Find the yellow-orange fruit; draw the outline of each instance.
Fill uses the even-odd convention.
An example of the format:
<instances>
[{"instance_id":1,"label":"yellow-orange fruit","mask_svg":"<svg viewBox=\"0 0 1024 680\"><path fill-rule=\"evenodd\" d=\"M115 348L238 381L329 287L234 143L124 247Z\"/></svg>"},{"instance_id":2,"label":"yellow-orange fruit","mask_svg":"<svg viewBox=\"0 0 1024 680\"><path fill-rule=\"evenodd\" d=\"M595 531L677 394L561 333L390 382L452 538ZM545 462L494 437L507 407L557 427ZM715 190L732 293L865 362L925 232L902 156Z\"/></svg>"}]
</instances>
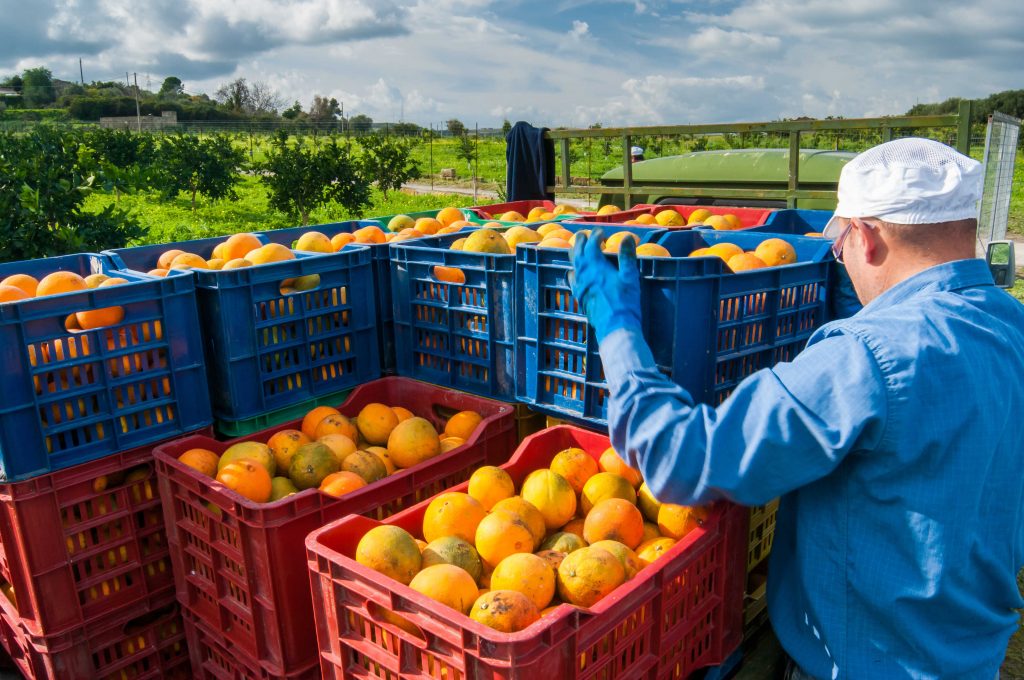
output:
<instances>
[{"instance_id":1,"label":"yellow-orange fruit","mask_svg":"<svg viewBox=\"0 0 1024 680\"><path fill-rule=\"evenodd\" d=\"M517 553L508 556L498 563L491 575L490 588L494 590L513 590L522 593L531 599L538 609L548 606L555 593L555 573L544 559L531 553Z\"/></svg>"},{"instance_id":2,"label":"yellow-orange fruit","mask_svg":"<svg viewBox=\"0 0 1024 680\"><path fill-rule=\"evenodd\" d=\"M600 471L598 462L584 450L579 448L570 448L559 452L554 456L549 468L563 477L570 485L577 494L581 492L587 480Z\"/></svg>"},{"instance_id":3,"label":"yellow-orange fruit","mask_svg":"<svg viewBox=\"0 0 1024 680\"><path fill-rule=\"evenodd\" d=\"M613 447L610 447L602 453L598 463L602 471L616 474L624 478L636 489L642 484L642 477L640 471L628 465L618 454Z\"/></svg>"},{"instance_id":4,"label":"yellow-orange fruit","mask_svg":"<svg viewBox=\"0 0 1024 680\"><path fill-rule=\"evenodd\" d=\"M533 535L523 519L508 512L496 511L484 516L477 526L474 543L481 558L493 568L508 556L517 553L532 553L535 546Z\"/></svg>"},{"instance_id":5,"label":"yellow-orange fruit","mask_svg":"<svg viewBox=\"0 0 1024 680\"><path fill-rule=\"evenodd\" d=\"M369 530L360 540L356 547L355 558L358 563L404 584L409 584L412 579L421 569L422 557L414 537L403 529L392 525L381 525Z\"/></svg>"},{"instance_id":6,"label":"yellow-orange fruit","mask_svg":"<svg viewBox=\"0 0 1024 680\"><path fill-rule=\"evenodd\" d=\"M586 516L584 527L584 538L590 545L605 540L613 540L624 544L631 549L635 548L641 543L643 534L643 517L639 509L628 501L620 498L609 498L596 504Z\"/></svg>"},{"instance_id":7,"label":"yellow-orange fruit","mask_svg":"<svg viewBox=\"0 0 1024 680\"><path fill-rule=\"evenodd\" d=\"M515 485L508 473L496 466L483 466L474 471L469 480L467 492L483 506L489 512L497 502L515 496Z\"/></svg>"},{"instance_id":8,"label":"yellow-orange fruit","mask_svg":"<svg viewBox=\"0 0 1024 680\"><path fill-rule=\"evenodd\" d=\"M540 546L547 532L546 524L543 516L537 508L520 496L516 495L499 501L491 508L491 512L507 512L521 519L525 524L534 538L534 549Z\"/></svg>"},{"instance_id":9,"label":"yellow-orange fruit","mask_svg":"<svg viewBox=\"0 0 1024 680\"><path fill-rule=\"evenodd\" d=\"M478 527L487 513L483 506L468 494L457 492L446 492L434 498L429 504L423 515L423 538L429 542L447 536L455 536L472 543L475 542Z\"/></svg>"},{"instance_id":10,"label":"yellow-orange fruit","mask_svg":"<svg viewBox=\"0 0 1024 680\"><path fill-rule=\"evenodd\" d=\"M434 600L464 614L469 613L479 594L479 589L474 579L465 570L450 564L436 564L425 568L415 575L409 583L409 587Z\"/></svg>"},{"instance_id":11,"label":"yellow-orange fruit","mask_svg":"<svg viewBox=\"0 0 1024 680\"><path fill-rule=\"evenodd\" d=\"M521 491L522 498L536 507L544 518L547 530L557 529L573 518L576 512L577 504L577 497L572 487L562 476L548 469L540 469L531 473L524 482Z\"/></svg>"},{"instance_id":12,"label":"yellow-orange fruit","mask_svg":"<svg viewBox=\"0 0 1024 680\"><path fill-rule=\"evenodd\" d=\"M530 598L516 591L506 590L492 590L479 597L474 603L469 614L472 619L482 624L504 633L513 633L523 630L540 618L540 612Z\"/></svg>"},{"instance_id":13,"label":"yellow-orange fruit","mask_svg":"<svg viewBox=\"0 0 1024 680\"><path fill-rule=\"evenodd\" d=\"M558 568L557 587L559 595L563 601L582 607L591 607L626 581L625 569L619 559L606 550L600 548L586 547L567 555Z\"/></svg>"}]
</instances>

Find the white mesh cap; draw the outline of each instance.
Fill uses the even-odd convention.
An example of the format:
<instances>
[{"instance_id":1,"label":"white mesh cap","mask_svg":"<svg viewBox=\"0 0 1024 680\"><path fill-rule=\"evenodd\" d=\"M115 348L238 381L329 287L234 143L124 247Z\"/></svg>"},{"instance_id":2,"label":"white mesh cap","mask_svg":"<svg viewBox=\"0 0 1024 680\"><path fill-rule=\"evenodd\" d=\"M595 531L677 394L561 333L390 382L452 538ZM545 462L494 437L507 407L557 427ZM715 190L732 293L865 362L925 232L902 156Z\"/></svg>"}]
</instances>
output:
<instances>
[{"instance_id":1,"label":"white mesh cap","mask_svg":"<svg viewBox=\"0 0 1024 680\"><path fill-rule=\"evenodd\" d=\"M851 218L873 217L899 224L931 224L977 217L977 203L981 198L983 183L983 171L980 163L939 142L921 138L903 138L878 145L858 155L842 168L838 186L838 202L833 219L827 225L822 235L833 240L839 235L836 217Z\"/></svg>"},{"instance_id":2,"label":"white mesh cap","mask_svg":"<svg viewBox=\"0 0 1024 680\"><path fill-rule=\"evenodd\" d=\"M632 146L631 149L631 155L636 156L642 155L644 154L644 150L642 147L636 146Z\"/></svg>"}]
</instances>

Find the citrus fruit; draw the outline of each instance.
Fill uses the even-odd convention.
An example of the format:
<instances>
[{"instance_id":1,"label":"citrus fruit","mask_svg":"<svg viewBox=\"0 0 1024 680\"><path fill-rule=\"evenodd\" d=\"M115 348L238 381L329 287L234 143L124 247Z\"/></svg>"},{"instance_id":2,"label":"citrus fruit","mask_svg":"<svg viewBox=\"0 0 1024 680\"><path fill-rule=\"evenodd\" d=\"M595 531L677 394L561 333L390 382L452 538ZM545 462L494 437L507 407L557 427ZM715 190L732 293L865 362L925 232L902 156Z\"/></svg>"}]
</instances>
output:
<instances>
[{"instance_id":1,"label":"citrus fruit","mask_svg":"<svg viewBox=\"0 0 1024 680\"><path fill-rule=\"evenodd\" d=\"M341 434L334 433L325 435L316 440L330 449L340 463L344 461L349 455L357 450L357 444L348 436Z\"/></svg>"},{"instance_id":2,"label":"citrus fruit","mask_svg":"<svg viewBox=\"0 0 1024 680\"><path fill-rule=\"evenodd\" d=\"M426 235L431 235L435 234L444 226L436 219L428 217L423 217L417 219L412 228Z\"/></svg>"},{"instance_id":3,"label":"citrus fruit","mask_svg":"<svg viewBox=\"0 0 1024 680\"><path fill-rule=\"evenodd\" d=\"M309 438L300 431L292 429L285 429L276 433L266 442L274 457L277 470L287 471L292 457L301 446L310 442Z\"/></svg>"},{"instance_id":4,"label":"citrus fruit","mask_svg":"<svg viewBox=\"0 0 1024 680\"><path fill-rule=\"evenodd\" d=\"M665 247L655 243L646 243L637 247L636 252L637 256L644 257L671 257L671 253Z\"/></svg>"},{"instance_id":5,"label":"citrus fruit","mask_svg":"<svg viewBox=\"0 0 1024 680\"><path fill-rule=\"evenodd\" d=\"M486 564L494 567L511 554L520 553L532 553L535 546L534 536L523 519L510 513L501 511L493 511L481 519L476 529L474 543L480 556Z\"/></svg>"},{"instance_id":6,"label":"citrus fruit","mask_svg":"<svg viewBox=\"0 0 1024 680\"><path fill-rule=\"evenodd\" d=\"M170 269L172 261L179 255L184 253L185 251L178 249L171 249L163 252L158 258L156 268L165 270Z\"/></svg>"},{"instance_id":7,"label":"citrus fruit","mask_svg":"<svg viewBox=\"0 0 1024 680\"><path fill-rule=\"evenodd\" d=\"M436 216L436 220L442 225L446 227L451 225L456 222L460 221L464 221L464 216L458 208L448 206L439 210Z\"/></svg>"},{"instance_id":8,"label":"citrus fruit","mask_svg":"<svg viewBox=\"0 0 1024 680\"><path fill-rule=\"evenodd\" d=\"M521 491L522 498L538 509L543 517L548 530L557 529L573 518L576 512L577 504L577 497L572 487L562 476L548 469L540 469L531 473L524 482Z\"/></svg>"},{"instance_id":9,"label":"citrus fruit","mask_svg":"<svg viewBox=\"0 0 1024 680\"><path fill-rule=\"evenodd\" d=\"M324 494L335 497L339 497L363 487L367 485L364 479L357 474L346 471L339 471L328 475L322 480L318 488Z\"/></svg>"},{"instance_id":10,"label":"citrus fruit","mask_svg":"<svg viewBox=\"0 0 1024 680\"><path fill-rule=\"evenodd\" d=\"M635 244L639 242L637 236L627 231L620 231L615 233L611 234L603 244L602 250L607 253L618 253L622 243L627 237L633 240Z\"/></svg>"},{"instance_id":11,"label":"citrus fruit","mask_svg":"<svg viewBox=\"0 0 1024 680\"><path fill-rule=\"evenodd\" d=\"M657 522L658 512L660 508L661 504L654 496L649 487L644 482L640 487L637 493L637 503L641 511L646 519L651 522Z\"/></svg>"},{"instance_id":12,"label":"citrus fruit","mask_svg":"<svg viewBox=\"0 0 1024 680\"><path fill-rule=\"evenodd\" d=\"M365 448L366 451L372 453L382 460L389 474L393 474L398 470L391 458L389 453L385 447L370 446Z\"/></svg>"},{"instance_id":13,"label":"citrus fruit","mask_svg":"<svg viewBox=\"0 0 1024 680\"><path fill-rule=\"evenodd\" d=\"M272 491L272 480L265 467L256 461L249 459L239 459L228 463L219 469L216 479L220 483L244 497L254 502L265 503L270 499Z\"/></svg>"},{"instance_id":14,"label":"citrus fruit","mask_svg":"<svg viewBox=\"0 0 1024 680\"><path fill-rule=\"evenodd\" d=\"M797 262L797 256L795 250L791 244L784 240L779 238L770 238L760 243L753 253L758 257L768 266L778 266L790 264Z\"/></svg>"},{"instance_id":15,"label":"citrus fruit","mask_svg":"<svg viewBox=\"0 0 1024 680\"><path fill-rule=\"evenodd\" d=\"M579 606L591 607L625 581L625 569L619 559L606 550L588 546L567 555L558 568L557 577L557 587L559 595L563 601Z\"/></svg>"},{"instance_id":16,"label":"citrus fruit","mask_svg":"<svg viewBox=\"0 0 1024 680\"><path fill-rule=\"evenodd\" d=\"M274 477L271 481L271 493L270 502L276 501L298 492L298 490L291 480L285 477Z\"/></svg>"},{"instance_id":17,"label":"citrus fruit","mask_svg":"<svg viewBox=\"0 0 1024 680\"><path fill-rule=\"evenodd\" d=\"M327 406L318 406L307 413L304 417L300 429L310 440L316 439L315 435L316 427L322 419L330 415L341 415L337 409Z\"/></svg>"},{"instance_id":18,"label":"citrus fruit","mask_svg":"<svg viewBox=\"0 0 1024 680\"><path fill-rule=\"evenodd\" d=\"M605 540L613 540L624 544L631 549L637 547L641 542L643 535L643 517L639 509L629 501L619 498L610 498L599 502L586 514L584 526L584 538L590 545Z\"/></svg>"},{"instance_id":19,"label":"citrus fruit","mask_svg":"<svg viewBox=\"0 0 1024 680\"><path fill-rule=\"evenodd\" d=\"M589 478L580 496L580 502L585 516L597 503L608 498L621 498L635 504L636 500L636 493L629 481L617 474L606 472L601 472Z\"/></svg>"},{"instance_id":20,"label":"citrus fruit","mask_svg":"<svg viewBox=\"0 0 1024 680\"><path fill-rule=\"evenodd\" d=\"M413 417L398 424L393 428L387 440L387 448L392 459L396 466L402 468L408 468L440 454L440 444L437 432L428 420L418 417Z\"/></svg>"},{"instance_id":21,"label":"citrus fruit","mask_svg":"<svg viewBox=\"0 0 1024 680\"><path fill-rule=\"evenodd\" d=\"M477 598L469 613L470 618L495 630L506 633L513 633L523 630L540 618L540 612L532 600L520 592L508 590L491 590Z\"/></svg>"},{"instance_id":22,"label":"citrus fruit","mask_svg":"<svg viewBox=\"0 0 1024 680\"><path fill-rule=\"evenodd\" d=\"M598 462L584 450L579 448L570 448L559 452L554 456L550 465L550 469L563 477L570 485L577 494L581 492L587 480L600 471Z\"/></svg>"},{"instance_id":23,"label":"citrus fruit","mask_svg":"<svg viewBox=\"0 0 1024 680\"><path fill-rule=\"evenodd\" d=\"M570 553L587 546L587 542L583 538L576 534L562 531L563 532L557 532L547 537L540 546L540 550L551 550L566 554Z\"/></svg>"},{"instance_id":24,"label":"citrus fruit","mask_svg":"<svg viewBox=\"0 0 1024 680\"><path fill-rule=\"evenodd\" d=\"M462 411L452 416L445 425L444 433L447 435L458 437L464 440L469 440L476 429L479 426L483 419L481 415L473 411Z\"/></svg>"},{"instance_id":25,"label":"citrus fruit","mask_svg":"<svg viewBox=\"0 0 1024 680\"><path fill-rule=\"evenodd\" d=\"M393 216L386 227L390 232L399 233L405 229L412 228L415 223L414 219L406 215L401 214Z\"/></svg>"},{"instance_id":26,"label":"citrus fruit","mask_svg":"<svg viewBox=\"0 0 1024 680\"><path fill-rule=\"evenodd\" d=\"M401 422L410 418L414 417L414 414L409 410L403 407L396 406L392 406L391 409L395 414L399 422Z\"/></svg>"},{"instance_id":27,"label":"citrus fruit","mask_svg":"<svg viewBox=\"0 0 1024 680\"><path fill-rule=\"evenodd\" d=\"M268 446L260 442L246 441L234 444L224 451L218 462L218 471L232 461L240 459L251 459L262 465L272 477L276 472L276 461L272 452Z\"/></svg>"},{"instance_id":28,"label":"citrus fruit","mask_svg":"<svg viewBox=\"0 0 1024 680\"><path fill-rule=\"evenodd\" d=\"M200 256L192 253L184 252L175 257L171 263L170 269L209 269L207 261Z\"/></svg>"},{"instance_id":29,"label":"citrus fruit","mask_svg":"<svg viewBox=\"0 0 1024 680\"><path fill-rule=\"evenodd\" d=\"M516 495L498 502L491 508L491 512L507 512L521 519L530 531L534 539L534 548L539 547L547 532L546 524L543 516L535 506L525 500L520 496Z\"/></svg>"},{"instance_id":30,"label":"citrus fruit","mask_svg":"<svg viewBox=\"0 0 1024 680\"><path fill-rule=\"evenodd\" d=\"M598 462L599 466L603 472L607 472L619 475L627 480L634 488L638 488L642 483L642 477L640 471L628 465L618 454L613 447L609 447L602 454Z\"/></svg>"},{"instance_id":31,"label":"citrus fruit","mask_svg":"<svg viewBox=\"0 0 1024 680\"><path fill-rule=\"evenodd\" d=\"M355 553L355 559L358 563L404 584L408 584L421 568L422 556L413 536L403 529L392 525L381 525L369 530L358 542Z\"/></svg>"},{"instance_id":32,"label":"citrus fruit","mask_svg":"<svg viewBox=\"0 0 1024 680\"><path fill-rule=\"evenodd\" d=\"M734 244L726 242L720 242L707 248L705 255L714 255L719 257L725 262L735 255L742 254L743 252L741 248Z\"/></svg>"},{"instance_id":33,"label":"citrus fruit","mask_svg":"<svg viewBox=\"0 0 1024 680\"><path fill-rule=\"evenodd\" d=\"M479 590L476 582L468 572L461 568L450 564L435 564L424 568L412 578L408 585L412 589L464 614L468 614L479 595Z\"/></svg>"},{"instance_id":34,"label":"citrus fruit","mask_svg":"<svg viewBox=\"0 0 1024 680\"><path fill-rule=\"evenodd\" d=\"M687 221L687 225L703 224L705 219L712 215L711 211L703 208L699 208L691 213Z\"/></svg>"},{"instance_id":35,"label":"citrus fruit","mask_svg":"<svg viewBox=\"0 0 1024 680\"><path fill-rule=\"evenodd\" d=\"M546 561L551 569L557 572L558 567L567 554L568 553L550 549L546 549L533 553Z\"/></svg>"},{"instance_id":36,"label":"citrus fruit","mask_svg":"<svg viewBox=\"0 0 1024 680\"><path fill-rule=\"evenodd\" d=\"M36 296L41 297L45 296L86 290L87 286L84 279L76 273L68 271L59 271L49 274L39 281L36 291Z\"/></svg>"},{"instance_id":37,"label":"citrus fruit","mask_svg":"<svg viewBox=\"0 0 1024 680\"><path fill-rule=\"evenodd\" d=\"M659 558L673 546L674 546L677 540L670 538L662 537L649 540L641 544L636 551L637 556L640 561L646 564L650 564Z\"/></svg>"},{"instance_id":38,"label":"citrus fruit","mask_svg":"<svg viewBox=\"0 0 1024 680\"><path fill-rule=\"evenodd\" d=\"M517 553L508 556L498 563L491 575L490 588L494 590L513 590L528 596L538 609L548 606L555 593L555 573L548 562L539 556L529 553Z\"/></svg>"},{"instance_id":39,"label":"citrus fruit","mask_svg":"<svg viewBox=\"0 0 1024 680\"><path fill-rule=\"evenodd\" d=\"M0 281L0 286L9 286L21 289L28 297L32 297L36 296L38 282L34 277L23 274L14 274Z\"/></svg>"},{"instance_id":40,"label":"citrus fruit","mask_svg":"<svg viewBox=\"0 0 1024 680\"><path fill-rule=\"evenodd\" d=\"M472 232L469 236L466 237L466 241L463 245L462 250L466 252L471 252L495 254L510 254L511 252L507 243L498 232L491 229L483 228Z\"/></svg>"},{"instance_id":41,"label":"citrus fruit","mask_svg":"<svg viewBox=\"0 0 1024 680\"><path fill-rule=\"evenodd\" d=\"M258 249L263 245L257 237L250 233L237 233L230 236L224 241L222 249L218 255L227 262L236 259L246 259L247 254Z\"/></svg>"},{"instance_id":42,"label":"citrus fruit","mask_svg":"<svg viewBox=\"0 0 1024 680\"><path fill-rule=\"evenodd\" d=\"M429 542L448 536L455 536L474 543L478 526L486 514L486 510L472 497L462 492L445 492L434 498L429 504L423 515L423 538Z\"/></svg>"},{"instance_id":43,"label":"citrus fruit","mask_svg":"<svg viewBox=\"0 0 1024 680\"><path fill-rule=\"evenodd\" d=\"M384 463L379 457L372 453L365 451L356 450L349 454L341 463L342 470L356 474L360 477L367 483L371 483L379 480L388 475L387 468Z\"/></svg>"},{"instance_id":44,"label":"citrus fruit","mask_svg":"<svg viewBox=\"0 0 1024 680\"><path fill-rule=\"evenodd\" d=\"M254 266L295 259L295 254L288 248L282 244L270 243L248 253L244 258Z\"/></svg>"},{"instance_id":45,"label":"citrus fruit","mask_svg":"<svg viewBox=\"0 0 1024 680\"><path fill-rule=\"evenodd\" d=\"M183 453L177 460L190 467L211 478L217 476L219 457L212 451L200 448L193 448Z\"/></svg>"},{"instance_id":46,"label":"citrus fruit","mask_svg":"<svg viewBox=\"0 0 1024 680\"><path fill-rule=\"evenodd\" d=\"M614 213L618 212L622 212L621 208L613 204L609 204L599 208L596 215L605 215Z\"/></svg>"},{"instance_id":47,"label":"citrus fruit","mask_svg":"<svg viewBox=\"0 0 1024 680\"><path fill-rule=\"evenodd\" d=\"M445 536L430 542L422 549L423 567L444 563L453 565L464 569L475 581L479 581L483 571L483 565L478 553L472 544L456 536Z\"/></svg>"},{"instance_id":48,"label":"citrus fruit","mask_svg":"<svg viewBox=\"0 0 1024 680\"><path fill-rule=\"evenodd\" d=\"M675 209L667 209L659 212L654 216L658 225L663 226L681 226L685 225L685 220Z\"/></svg>"},{"instance_id":49,"label":"citrus fruit","mask_svg":"<svg viewBox=\"0 0 1024 680\"><path fill-rule=\"evenodd\" d=\"M660 507L657 521L660 533L664 536L678 540L682 538L692 531L702 526L708 515L707 509L699 506L695 507L664 503Z\"/></svg>"},{"instance_id":50,"label":"citrus fruit","mask_svg":"<svg viewBox=\"0 0 1024 680\"><path fill-rule=\"evenodd\" d=\"M591 544L591 547L599 548L606 550L617 558L622 564L625 571L626 580L633 578L637 572L641 570L645 565L639 558L635 552L626 545L616 540L602 540Z\"/></svg>"},{"instance_id":51,"label":"citrus fruit","mask_svg":"<svg viewBox=\"0 0 1024 680\"><path fill-rule=\"evenodd\" d=\"M329 447L321 443L313 442L299 447L292 457L288 470L288 476L299 490L319 487L327 476L340 470L340 464Z\"/></svg>"},{"instance_id":52,"label":"citrus fruit","mask_svg":"<svg viewBox=\"0 0 1024 680\"><path fill-rule=\"evenodd\" d=\"M393 410L384 404L376 403L370 403L363 407L356 418L356 425L365 440L371 444L378 445L386 444L391 431L399 424L398 419Z\"/></svg>"},{"instance_id":53,"label":"citrus fruit","mask_svg":"<svg viewBox=\"0 0 1024 680\"><path fill-rule=\"evenodd\" d=\"M332 247L335 252L339 251L347 245L356 241L356 237L353 233L347 232L341 232L332 237L331 242Z\"/></svg>"},{"instance_id":54,"label":"citrus fruit","mask_svg":"<svg viewBox=\"0 0 1024 680\"><path fill-rule=\"evenodd\" d=\"M474 471L469 480L467 493L479 502L489 512L497 502L515 496L515 485L509 474L497 466L484 466Z\"/></svg>"},{"instance_id":55,"label":"citrus fruit","mask_svg":"<svg viewBox=\"0 0 1024 680\"><path fill-rule=\"evenodd\" d=\"M711 215L703 220L704 225L712 228L716 230L730 230L734 229L732 223L723 216L719 215Z\"/></svg>"},{"instance_id":56,"label":"citrus fruit","mask_svg":"<svg viewBox=\"0 0 1024 680\"><path fill-rule=\"evenodd\" d=\"M726 265L734 272L738 272L766 268L768 265L756 255L752 253L740 253L729 258Z\"/></svg>"}]
</instances>

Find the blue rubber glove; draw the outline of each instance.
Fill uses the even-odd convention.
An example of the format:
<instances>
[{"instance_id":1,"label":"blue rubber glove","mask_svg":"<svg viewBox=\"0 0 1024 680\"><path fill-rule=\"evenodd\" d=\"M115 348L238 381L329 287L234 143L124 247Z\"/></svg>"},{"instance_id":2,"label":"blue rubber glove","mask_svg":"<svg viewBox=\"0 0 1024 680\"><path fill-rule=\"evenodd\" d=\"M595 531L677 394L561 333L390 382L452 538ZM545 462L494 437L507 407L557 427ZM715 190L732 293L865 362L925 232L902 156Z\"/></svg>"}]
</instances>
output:
<instances>
[{"instance_id":1,"label":"blue rubber glove","mask_svg":"<svg viewBox=\"0 0 1024 680\"><path fill-rule=\"evenodd\" d=\"M584 234L577 234L571 256L575 270L569 274L573 295L580 301L599 342L615 330L626 328L641 331L640 277L637 265L635 240L627 238L623 241L619 251L617 268L601 249L603 233L597 229L588 237Z\"/></svg>"}]
</instances>

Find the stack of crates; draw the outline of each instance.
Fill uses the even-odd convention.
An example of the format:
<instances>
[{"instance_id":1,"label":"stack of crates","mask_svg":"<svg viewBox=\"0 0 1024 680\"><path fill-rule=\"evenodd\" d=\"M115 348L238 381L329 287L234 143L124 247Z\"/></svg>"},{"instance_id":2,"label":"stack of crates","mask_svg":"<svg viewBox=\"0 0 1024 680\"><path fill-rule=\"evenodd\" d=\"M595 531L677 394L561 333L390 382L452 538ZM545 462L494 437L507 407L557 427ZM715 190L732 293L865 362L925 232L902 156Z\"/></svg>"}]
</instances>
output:
<instances>
[{"instance_id":1,"label":"stack of crates","mask_svg":"<svg viewBox=\"0 0 1024 680\"><path fill-rule=\"evenodd\" d=\"M171 563L152 453L159 442L194 431L208 432L212 422L192 279L184 276L155 281L115 269L104 255L81 254L0 265L0 280L20 273L38 281L59 272L124 279L117 285L82 289L77 277L63 274L65 292L0 304L0 339L5 355L0 394L0 640L22 674L30 678L132 677L137 678L190 677L183 623L175 600Z\"/></svg>"}]
</instances>

